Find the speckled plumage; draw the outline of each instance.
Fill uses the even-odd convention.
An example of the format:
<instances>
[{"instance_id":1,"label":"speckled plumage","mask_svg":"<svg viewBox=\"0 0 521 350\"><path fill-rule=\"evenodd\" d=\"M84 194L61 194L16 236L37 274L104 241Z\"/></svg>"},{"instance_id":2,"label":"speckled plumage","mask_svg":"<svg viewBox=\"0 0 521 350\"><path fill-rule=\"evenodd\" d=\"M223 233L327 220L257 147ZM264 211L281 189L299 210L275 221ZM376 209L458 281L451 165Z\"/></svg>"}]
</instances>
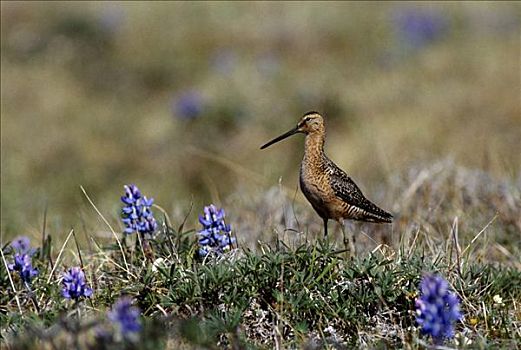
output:
<instances>
[{"instance_id":1,"label":"speckled plumage","mask_svg":"<svg viewBox=\"0 0 521 350\"><path fill-rule=\"evenodd\" d=\"M392 223L392 215L377 206L367 199L359 188L349 176L329 159L324 153L325 129L322 116L316 112L310 112L305 114L295 128L269 142L260 148L264 148L296 133L306 133L304 157L301 164L300 173L300 186L303 193L317 213L321 216L324 222L324 232L327 236L327 220L332 219L342 223L344 219L381 223Z\"/></svg>"},{"instance_id":2,"label":"speckled plumage","mask_svg":"<svg viewBox=\"0 0 521 350\"><path fill-rule=\"evenodd\" d=\"M359 220L364 221L380 223L388 223L392 222L392 215L389 213L378 207L364 196L362 192L354 182L345 172L335 165L332 161L325 157L327 162L326 168L331 172L329 182L336 196L340 198L349 205L347 212L347 219Z\"/></svg>"}]
</instances>

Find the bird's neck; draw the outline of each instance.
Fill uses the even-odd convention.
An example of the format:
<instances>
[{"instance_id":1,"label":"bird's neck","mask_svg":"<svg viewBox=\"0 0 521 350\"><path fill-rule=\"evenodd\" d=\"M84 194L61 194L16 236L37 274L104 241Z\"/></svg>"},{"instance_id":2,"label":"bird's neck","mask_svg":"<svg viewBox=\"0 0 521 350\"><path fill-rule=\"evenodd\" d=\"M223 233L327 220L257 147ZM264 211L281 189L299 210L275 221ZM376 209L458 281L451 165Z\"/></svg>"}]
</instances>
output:
<instances>
[{"instance_id":1,"label":"bird's neck","mask_svg":"<svg viewBox=\"0 0 521 350\"><path fill-rule=\"evenodd\" d=\"M306 135L305 142L305 148L304 159L311 164L320 165L322 161L324 152L325 135L322 133L310 133Z\"/></svg>"}]
</instances>

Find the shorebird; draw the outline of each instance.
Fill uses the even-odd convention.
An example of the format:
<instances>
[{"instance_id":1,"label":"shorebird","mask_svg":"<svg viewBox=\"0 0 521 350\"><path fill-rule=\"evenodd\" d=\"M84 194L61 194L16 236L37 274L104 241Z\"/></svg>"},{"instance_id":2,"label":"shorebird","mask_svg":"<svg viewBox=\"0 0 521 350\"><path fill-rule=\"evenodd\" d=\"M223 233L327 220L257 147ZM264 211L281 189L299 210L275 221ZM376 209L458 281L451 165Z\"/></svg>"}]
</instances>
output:
<instances>
[{"instance_id":1,"label":"shorebird","mask_svg":"<svg viewBox=\"0 0 521 350\"><path fill-rule=\"evenodd\" d=\"M305 133L305 150L300 169L300 188L307 199L318 214L323 219L324 229L324 236L328 234L327 225L329 219L337 221L340 225L344 234L344 241L354 255L354 239L351 234L347 242L344 230L344 219L378 223L391 223L393 216L367 199L352 179L326 156L324 152L325 133L324 119L320 113L313 111L305 114L294 128L261 146L263 150L271 145L298 133Z\"/></svg>"}]
</instances>

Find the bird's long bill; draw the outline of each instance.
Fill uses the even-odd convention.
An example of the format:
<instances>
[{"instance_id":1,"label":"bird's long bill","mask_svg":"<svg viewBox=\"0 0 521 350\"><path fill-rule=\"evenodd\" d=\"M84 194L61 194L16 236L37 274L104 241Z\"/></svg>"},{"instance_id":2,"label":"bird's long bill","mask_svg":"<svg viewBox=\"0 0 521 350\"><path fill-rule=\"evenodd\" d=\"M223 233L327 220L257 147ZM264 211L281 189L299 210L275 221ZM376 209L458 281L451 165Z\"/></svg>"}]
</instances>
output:
<instances>
[{"instance_id":1,"label":"bird's long bill","mask_svg":"<svg viewBox=\"0 0 521 350\"><path fill-rule=\"evenodd\" d=\"M261 145L261 149L264 149L275 143L276 143L284 139L297 133L298 131L298 127L294 127L296 128L292 129L285 133L279 136L268 142L262 146Z\"/></svg>"}]
</instances>

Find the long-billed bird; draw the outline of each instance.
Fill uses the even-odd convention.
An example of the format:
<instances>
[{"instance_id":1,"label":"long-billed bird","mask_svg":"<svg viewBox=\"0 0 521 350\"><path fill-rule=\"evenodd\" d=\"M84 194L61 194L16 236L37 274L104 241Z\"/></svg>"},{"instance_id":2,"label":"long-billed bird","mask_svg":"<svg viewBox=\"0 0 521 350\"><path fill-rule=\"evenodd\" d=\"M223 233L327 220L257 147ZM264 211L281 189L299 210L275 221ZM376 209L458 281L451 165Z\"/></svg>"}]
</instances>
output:
<instances>
[{"instance_id":1,"label":"long-billed bird","mask_svg":"<svg viewBox=\"0 0 521 350\"><path fill-rule=\"evenodd\" d=\"M327 157L324 152L325 133L324 119L320 113L312 111L305 114L294 128L263 145L260 149L265 149L271 145L298 133L306 134L304 155L300 169L300 185L302 192L315 210L323 220L324 228L324 235L327 236L327 225L329 218L339 222L344 233L343 220L346 219L378 223L392 223L393 216L367 199L359 188L350 177ZM349 241L350 249L354 254L354 238Z\"/></svg>"}]
</instances>

